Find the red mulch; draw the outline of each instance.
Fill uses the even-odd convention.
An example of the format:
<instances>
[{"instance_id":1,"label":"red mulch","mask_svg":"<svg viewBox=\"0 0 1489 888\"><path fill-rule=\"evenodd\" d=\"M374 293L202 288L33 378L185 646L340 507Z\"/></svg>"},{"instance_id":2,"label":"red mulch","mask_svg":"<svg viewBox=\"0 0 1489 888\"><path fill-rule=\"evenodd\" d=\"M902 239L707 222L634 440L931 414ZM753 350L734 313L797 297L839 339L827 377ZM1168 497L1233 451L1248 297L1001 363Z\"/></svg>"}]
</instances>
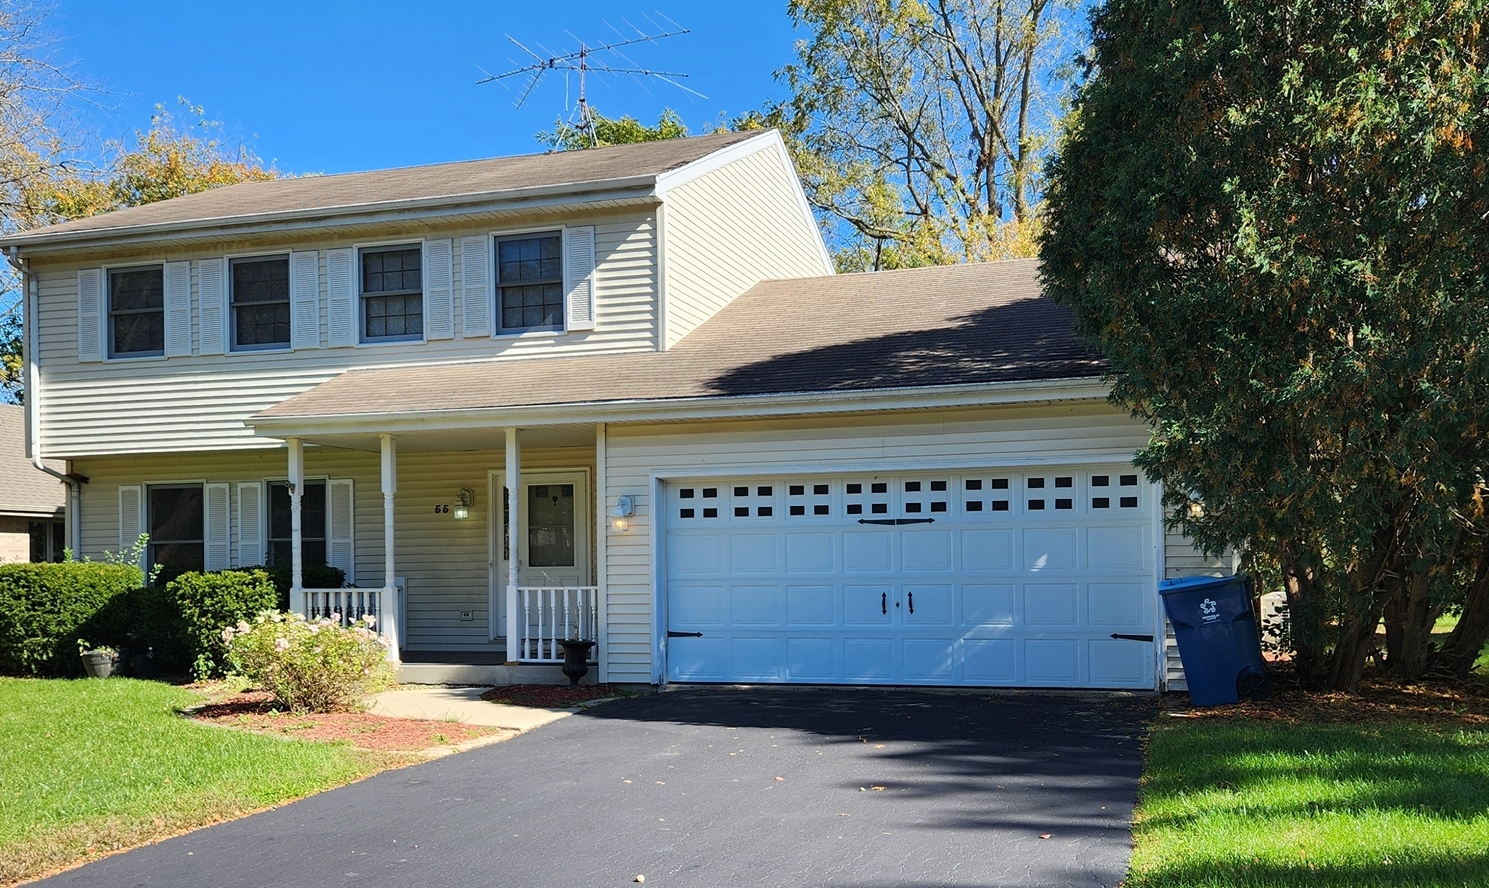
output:
<instances>
[{"instance_id":1,"label":"red mulch","mask_svg":"<svg viewBox=\"0 0 1489 888\"><path fill-rule=\"evenodd\" d=\"M276 709L269 694L262 692L242 692L205 706L192 713L193 718L214 724L264 733L322 742L343 741L360 748L384 751L409 752L456 744L503 731L499 728L443 721L394 718L362 712L311 713L295 714Z\"/></svg>"},{"instance_id":2,"label":"red mulch","mask_svg":"<svg viewBox=\"0 0 1489 888\"><path fill-rule=\"evenodd\" d=\"M1274 688L1269 700L1247 701L1231 706L1190 708L1185 695L1172 695L1168 700L1171 714L1197 718L1238 717L1299 722L1355 723L1405 720L1452 727L1483 729L1489 726L1489 682L1479 681L1409 684L1371 677L1362 682L1359 691L1353 694L1306 691L1299 686L1290 668L1273 664Z\"/></svg>"},{"instance_id":3,"label":"red mulch","mask_svg":"<svg viewBox=\"0 0 1489 888\"><path fill-rule=\"evenodd\" d=\"M601 698L627 695L626 693L607 684L583 685L547 685L520 684L495 687L483 694L482 699L491 702L539 708L558 709L571 708L580 703Z\"/></svg>"}]
</instances>

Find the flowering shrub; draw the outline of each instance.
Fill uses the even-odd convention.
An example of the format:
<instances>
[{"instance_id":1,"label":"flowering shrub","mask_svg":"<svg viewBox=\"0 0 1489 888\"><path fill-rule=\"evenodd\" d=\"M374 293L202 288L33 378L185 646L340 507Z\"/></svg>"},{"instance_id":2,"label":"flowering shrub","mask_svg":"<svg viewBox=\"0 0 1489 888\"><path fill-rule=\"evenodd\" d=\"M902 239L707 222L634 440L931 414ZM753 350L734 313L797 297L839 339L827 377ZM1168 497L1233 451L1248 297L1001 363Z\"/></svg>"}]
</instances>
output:
<instances>
[{"instance_id":1,"label":"flowering shrub","mask_svg":"<svg viewBox=\"0 0 1489 888\"><path fill-rule=\"evenodd\" d=\"M374 618L369 615L343 627L339 615L308 622L303 615L264 611L251 623L242 621L221 631L231 668L274 696L279 703L292 711L324 712L361 707L366 696L387 687L394 678L394 666L387 660L388 639L373 631Z\"/></svg>"}]
</instances>

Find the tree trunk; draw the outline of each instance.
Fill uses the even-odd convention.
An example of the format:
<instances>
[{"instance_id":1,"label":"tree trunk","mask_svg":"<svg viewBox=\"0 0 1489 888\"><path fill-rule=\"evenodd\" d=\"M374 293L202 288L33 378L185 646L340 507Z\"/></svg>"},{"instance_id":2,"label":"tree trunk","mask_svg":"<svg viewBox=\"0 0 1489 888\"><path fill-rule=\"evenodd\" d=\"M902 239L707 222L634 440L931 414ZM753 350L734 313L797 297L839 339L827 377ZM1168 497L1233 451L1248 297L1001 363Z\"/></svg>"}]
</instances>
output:
<instances>
[{"instance_id":1,"label":"tree trunk","mask_svg":"<svg viewBox=\"0 0 1489 888\"><path fill-rule=\"evenodd\" d=\"M1295 560L1288 560L1281 565L1284 586L1288 602L1288 617L1291 627L1293 661L1301 683L1306 687L1316 687L1322 684L1324 663L1326 659L1323 620L1317 600L1317 591L1310 572Z\"/></svg>"},{"instance_id":2,"label":"tree trunk","mask_svg":"<svg viewBox=\"0 0 1489 888\"><path fill-rule=\"evenodd\" d=\"M1466 678L1489 640L1489 535L1485 535L1477 553L1477 563L1472 582L1466 594L1461 618L1434 662L1434 670L1462 679Z\"/></svg>"},{"instance_id":3,"label":"tree trunk","mask_svg":"<svg viewBox=\"0 0 1489 888\"><path fill-rule=\"evenodd\" d=\"M1404 577L1392 577L1391 592L1384 611L1386 634L1387 666L1397 678L1409 681L1420 679L1432 664L1431 631L1442 609L1432 607L1431 596L1435 566Z\"/></svg>"}]
</instances>

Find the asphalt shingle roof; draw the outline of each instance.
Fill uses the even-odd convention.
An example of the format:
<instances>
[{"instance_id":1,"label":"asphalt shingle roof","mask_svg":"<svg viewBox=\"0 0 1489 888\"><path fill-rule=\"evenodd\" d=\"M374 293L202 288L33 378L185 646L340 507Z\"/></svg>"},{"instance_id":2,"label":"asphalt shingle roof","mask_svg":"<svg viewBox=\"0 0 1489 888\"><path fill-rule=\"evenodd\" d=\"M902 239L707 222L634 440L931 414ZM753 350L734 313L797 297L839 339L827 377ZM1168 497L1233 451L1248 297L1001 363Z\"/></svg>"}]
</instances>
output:
<instances>
[{"instance_id":1,"label":"asphalt shingle roof","mask_svg":"<svg viewBox=\"0 0 1489 888\"><path fill-rule=\"evenodd\" d=\"M585 150L537 154L383 170L243 183L63 223L14 235L20 241L59 240L144 227L224 223L268 216L334 213L408 201L473 200L485 197L500 198L503 192L569 186L579 190L618 180L658 176L741 141L761 135L759 131L720 134Z\"/></svg>"},{"instance_id":2,"label":"asphalt shingle roof","mask_svg":"<svg viewBox=\"0 0 1489 888\"><path fill-rule=\"evenodd\" d=\"M1107 364L1074 334L1071 310L1041 296L1036 260L1015 261L769 281L751 288L667 352L500 361L408 369L351 371L261 412L260 417L351 416L611 402L819 392L843 392L1101 376Z\"/></svg>"},{"instance_id":3,"label":"asphalt shingle roof","mask_svg":"<svg viewBox=\"0 0 1489 888\"><path fill-rule=\"evenodd\" d=\"M25 442L25 409L18 405L0 405L0 514L29 514L38 516L60 514L65 504L66 493L63 483L36 469L26 455ZM66 464L48 460L49 465L61 471Z\"/></svg>"}]
</instances>

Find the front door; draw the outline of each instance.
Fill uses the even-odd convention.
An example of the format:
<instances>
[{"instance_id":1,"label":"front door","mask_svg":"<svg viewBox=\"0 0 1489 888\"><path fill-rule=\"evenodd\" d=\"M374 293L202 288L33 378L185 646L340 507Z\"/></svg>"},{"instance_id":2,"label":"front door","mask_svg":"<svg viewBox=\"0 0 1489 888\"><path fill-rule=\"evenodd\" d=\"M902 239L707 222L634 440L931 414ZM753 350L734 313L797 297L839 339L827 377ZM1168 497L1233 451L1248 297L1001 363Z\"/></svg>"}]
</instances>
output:
<instances>
[{"instance_id":1,"label":"front door","mask_svg":"<svg viewBox=\"0 0 1489 888\"><path fill-rule=\"evenodd\" d=\"M591 585L590 543L592 519L588 503L589 477L587 469L523 473L519 497L519 585L549 587ZM509 517L504 472L491 472L489 490L492 519L490 523L490 624L492 640L506 636L506 588L511 554L507 529Z\"/></svg>"}]
</instances>

